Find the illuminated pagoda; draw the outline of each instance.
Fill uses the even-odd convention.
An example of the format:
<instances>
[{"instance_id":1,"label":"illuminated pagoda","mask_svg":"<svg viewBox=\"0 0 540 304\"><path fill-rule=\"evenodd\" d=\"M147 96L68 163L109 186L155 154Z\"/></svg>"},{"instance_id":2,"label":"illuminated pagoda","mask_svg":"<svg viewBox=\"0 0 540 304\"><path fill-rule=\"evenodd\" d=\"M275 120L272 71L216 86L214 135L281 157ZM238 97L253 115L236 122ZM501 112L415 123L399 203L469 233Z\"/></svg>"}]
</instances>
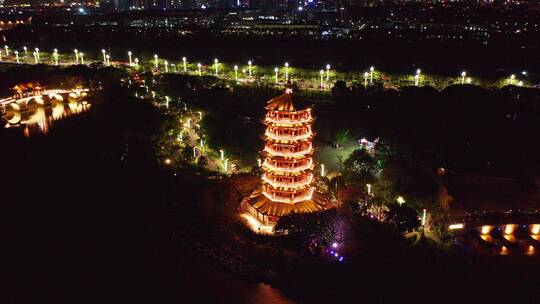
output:
<instances>
[{"instance_id":1,"label":"illuminated pagoda","mask_svg":"<svg viewBox=\"0 0 540 304\"><path fill-rule=\"evenodd\" d=\"M294 212L299 213L313 212L325 209L327 200L325 196L317 192L313 184L313 151L312 141L314 134L312 130L313 119L311 111L311 105L301 98L293 93L291 89L287 89L285 93L268 101L266 106L267 112L264 122L267 127L264 136L265 144L262 154L264 158L262 165L262 187L243 201L242 208L247 211L263 225L274 226L280 217Z\"/></svg>"}]
</instances>

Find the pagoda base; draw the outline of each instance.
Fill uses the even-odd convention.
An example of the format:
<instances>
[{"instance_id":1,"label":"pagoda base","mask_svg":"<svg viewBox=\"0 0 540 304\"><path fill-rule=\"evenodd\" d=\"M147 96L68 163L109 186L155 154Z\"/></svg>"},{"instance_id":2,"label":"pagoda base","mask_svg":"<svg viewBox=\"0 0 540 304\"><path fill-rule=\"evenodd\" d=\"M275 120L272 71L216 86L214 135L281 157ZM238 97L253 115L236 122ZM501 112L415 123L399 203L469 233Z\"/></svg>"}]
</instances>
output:
<instances>
[{"instance_id":1,"label":"pagoda base","mask_svg":"<svg viewBox=\"0 0 540 304\"><path fill-rule=\"evenodd\" d=\"M314 191L311 199L292 204L272 201L264 195L263 195L261 190L255 190L251 196L244 199L241 204L241 209L249 214L259 222L266 226L275 226L280 217L293 213L309 213L327 209L329 205L329 200L324 194Z\"/></svg>"}]
</instances>

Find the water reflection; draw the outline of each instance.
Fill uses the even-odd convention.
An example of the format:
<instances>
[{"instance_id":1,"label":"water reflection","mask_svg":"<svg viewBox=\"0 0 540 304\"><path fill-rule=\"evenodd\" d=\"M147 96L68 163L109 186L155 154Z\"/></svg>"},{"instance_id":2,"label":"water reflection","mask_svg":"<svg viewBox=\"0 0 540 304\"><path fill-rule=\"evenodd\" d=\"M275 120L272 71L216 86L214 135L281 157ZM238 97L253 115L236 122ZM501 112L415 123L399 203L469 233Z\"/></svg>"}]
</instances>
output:
<instances>
[{"instance_id":1,"label":"water reflection","mask_svg":"<svg viewBox=\"0 0 540 304\"><path fill-rule=\"evenodd\" d=\"M23 133L27 138L33 134L42 133L46 134L53 125L53 122L64 118L73 115L88 111L92 105L84 100L81 101L72 101L62 102L64 101L55 102L50 105L40 105L28 106L28 109L23 110L16 104L10 104L7 108L3 117L6 128L18 127L23 128Z\"/></svg>"}]
</instances>

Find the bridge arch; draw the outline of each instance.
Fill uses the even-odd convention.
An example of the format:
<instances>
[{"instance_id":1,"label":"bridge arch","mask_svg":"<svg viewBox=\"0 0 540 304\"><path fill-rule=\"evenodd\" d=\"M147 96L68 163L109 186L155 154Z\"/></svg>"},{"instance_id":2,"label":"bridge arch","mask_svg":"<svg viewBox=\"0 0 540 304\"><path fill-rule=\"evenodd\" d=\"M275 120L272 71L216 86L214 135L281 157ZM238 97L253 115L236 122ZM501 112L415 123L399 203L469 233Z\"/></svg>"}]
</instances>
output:
<instances>
[{"instance_id":1,"label":"bridge arch","mask_svg":"<svg viewBox=\"0 0 540 304\"><path fill-rule=\"evenodd\" d=\"M29 98L26 102L26 108L31 111L36 111L34 110L38 107L42 107L46 104L45 103L44 99L40 96L34 96L36 97Z\"/></svg>"},{"instance_id":2,"label":"bridge arch","mask_svg":"<svg viewBox=\"0 0 540 304\"><path fill-rule=\"evenodd\" d=\"M5 111L3 118L10 124L16 124L20 123L22 116L20 110L21 110L20 106L16 103L11 103L6 106Z\"/></svg>"}]
</instances>

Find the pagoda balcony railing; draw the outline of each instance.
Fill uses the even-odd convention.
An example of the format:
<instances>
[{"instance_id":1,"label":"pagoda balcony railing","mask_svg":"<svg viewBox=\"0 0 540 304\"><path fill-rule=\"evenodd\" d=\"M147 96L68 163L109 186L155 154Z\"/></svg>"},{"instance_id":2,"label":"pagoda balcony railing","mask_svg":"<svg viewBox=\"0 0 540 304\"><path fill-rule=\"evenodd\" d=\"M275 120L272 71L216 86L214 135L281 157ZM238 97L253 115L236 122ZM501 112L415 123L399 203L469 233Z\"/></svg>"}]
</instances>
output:
<instances>
[{"instance_id":1,"label":"pagoda balcony railing","mask_svg":"<svg viewBox=\"0 0 540 304\"><path fill-rule=\"evenodd\" d=\"M290 119L292 118L277 118L268 116L265 118L265 122L268 122L276 124L301 124L310 123L313 121L312 117L302 118Z\"/></svg>"},{"instance_id":2,"label":"pagoda balcony railing","mask_svg":"<svg viewBox=\"0 0 540 304\"><path fill-rule=\"evenodd\" d=\"M309 174L306 176L307 177L300 180L294 182L284 181L280 181L274 180L263 175L262 179L270 185L275 188L279 187L292 188L300 187L304 187L312 183L313 178L313 174Z\"/></svg>"},{"instance_id":3,"label":"pagoda balcony railing","mask_svg":"<svg viewBox=\"0 0 540 304\"><path fill-rule=\"evenodd\" d=\"M262 191L262 194L268 198L270 200L276 202L288 203L292 204L300 202L311 199L314 191L314 188L310 188L306 193L299 196L292 197L290 196L279 196L270 194L265 191Z\"/></svg>"},{"instance_id":4,"label":"pagoda balcony railing","mask_svg":"<svg viewBox=\"0 0 540 304\"><path fill-rule=\"evenodd\" d=\"M278 151L274 149L269 146L265 146L264 151L268 153L272 156L291 157L304 157L309 154L313 152L313 149L311 143L310 145L305 148L305 149L297 151Z\"/></svg>"},{"instance_id":5,"label":"pagoda balcony railing","mask_svg":"<svg viewBox=\"0 0 540 304\"><path fill-rule=\"evenodd\" d=\"M312 169L313 163L312 159L310 158L305 164L298 166L294 167L292 166L277 166L274 164L265 160L262 165L263 167L273 171L277 171L293 173L297 173L306 170Z\"/></svg>"},{"instance_id":6,"label":"pagoda balcony railing","mask_svg":"<svg viewBox=\"0 0 540 304\"><path fill-rule=\"evenodd\" d=\"M276 140L289 140L287 141L294 140L304 140L309 138L313 135L311 131L304 134L296 135L294 135L276 134L267 130L264 135L271 139Z\"/></svg>"}]
</instances>

